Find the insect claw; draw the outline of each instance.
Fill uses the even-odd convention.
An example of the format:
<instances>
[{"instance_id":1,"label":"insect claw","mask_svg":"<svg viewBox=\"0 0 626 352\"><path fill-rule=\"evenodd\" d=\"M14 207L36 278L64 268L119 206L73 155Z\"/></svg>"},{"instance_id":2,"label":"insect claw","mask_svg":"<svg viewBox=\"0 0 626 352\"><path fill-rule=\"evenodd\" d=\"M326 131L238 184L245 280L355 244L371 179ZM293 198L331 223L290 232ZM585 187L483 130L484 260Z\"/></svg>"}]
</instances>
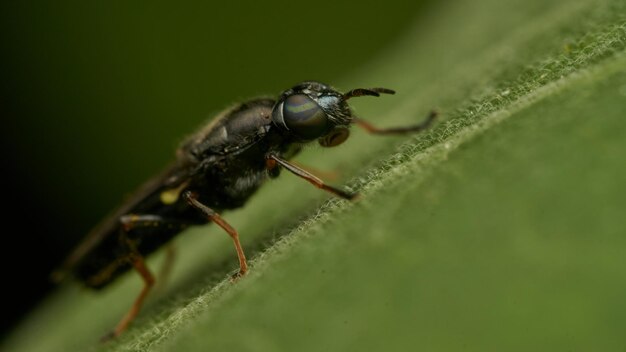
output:
<instances>
[{"instance_id":1,"label":"insect claw","mask_svg":"<svg viewBox=\"0 0 626 352\"><path fill-rule=\"evenodd\" d=\"M241 278L246 274L246 271L241 271L241 270L236 273L231 275L230 281L233 283L237 281Z\"/></svg>"},{"instance_id":2,"label":"insect claw","mask_svg":"<svg viewBox=\"0 0 626 352\"><path fill-rule=\"evenodd\" d=\"M361 198L361 194L359 193L352 193L351 195L350 193L350 197L349 200L352 201L359 201Z\"/></svg>"}]
</instances>

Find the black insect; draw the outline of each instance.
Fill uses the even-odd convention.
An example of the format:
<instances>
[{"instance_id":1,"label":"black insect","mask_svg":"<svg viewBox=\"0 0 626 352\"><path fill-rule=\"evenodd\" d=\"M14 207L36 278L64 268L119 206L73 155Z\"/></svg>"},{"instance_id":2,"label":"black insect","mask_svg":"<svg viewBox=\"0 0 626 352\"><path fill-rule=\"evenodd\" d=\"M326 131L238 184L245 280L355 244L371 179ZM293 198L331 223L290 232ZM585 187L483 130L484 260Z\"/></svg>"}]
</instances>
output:
<instances>
[{"instance_id":1,"label":"black insect","mask_svg":"<svg viewBox=\"0 0 626 352\"><path fill-rule=\"evenodd\" d=\"M70 273L89 287L97 289L104 287L129 269L135 269L141 276L145 284L132 307L107 337L114 337L123 332L136 316L155 279L145 264L144 257L155 251L187 227L214 222L227 232L233 240L240 266L237 276L247 273L247 263L237 232L218 214L222 211L241 207L268 178L275 178L283 168L322 189L346 199L353 199L356 195L328 185L317 177L288 161L301 151L304 144L317 140L323 147L334 147L348 139L350 124L357 124L372 134L396 134L422 131L428 127L437 115L433 111L422 124L402 128L380 129L354 116L347 102L350 98L362 96L377 96L381 93L394 94L392 90L381 88L355 89L343 94L322 83L311 81L301 83L281 94L278 100L260 98L238 104L222 113L205 127L186 139L177 151L175 161L159 175L145 184L111 216L95 227L67 259L54 276L57 280Z\"/></svg>"}]
</instances>

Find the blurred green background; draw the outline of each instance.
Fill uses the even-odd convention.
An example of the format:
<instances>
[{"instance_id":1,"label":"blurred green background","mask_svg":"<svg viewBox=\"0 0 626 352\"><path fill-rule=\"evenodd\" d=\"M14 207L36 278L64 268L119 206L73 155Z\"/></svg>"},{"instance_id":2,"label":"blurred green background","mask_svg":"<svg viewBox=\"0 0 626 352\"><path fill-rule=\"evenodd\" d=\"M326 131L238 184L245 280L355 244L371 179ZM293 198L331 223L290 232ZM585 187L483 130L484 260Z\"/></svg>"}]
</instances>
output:
<instances>
[{"instance_id":1,"label":"blurred green background","mask_svg":"<svg viewBox=\"0 0 626 352\"><path fill-rule=\"evenodd\" d=\"M3 222L19 230L8 230L2 247L25 253L26 261L16 262L10 255L2 258L2 274L11 290L3 290L3 295L13 303L1 323L4 330L50 288L47 275L81 237L126 194L170 160L178 141L220 110L235 102L258 95L275 95L301 80L314 79L336 84L356 67L374 59L416 20L428 1L320 1L305 3L290 1L234 2L163 2L138 3L121 1L99 2L66 1L3 2L0 7L2 49L2 92L0 109L3 117L2 149L5 153L3 172L6 200L12 206L3 213ZM363 80L363 86L386 84Z\"/></svg>"}]
</instances>

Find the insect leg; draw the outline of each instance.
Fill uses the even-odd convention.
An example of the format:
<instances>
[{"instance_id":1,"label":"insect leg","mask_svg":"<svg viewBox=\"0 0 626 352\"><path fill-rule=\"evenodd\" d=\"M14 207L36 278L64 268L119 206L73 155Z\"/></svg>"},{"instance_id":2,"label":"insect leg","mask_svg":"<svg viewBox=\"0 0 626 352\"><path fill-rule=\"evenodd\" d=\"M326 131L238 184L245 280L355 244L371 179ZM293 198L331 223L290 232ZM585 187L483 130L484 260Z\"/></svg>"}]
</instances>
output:
<instances>
[{"instance_id":1,"label":"insect leg","mask_svg":"<svg viewBox=\"0 0 626 352\"><path fill-rule=\"evenodd\" d=\"M141 308L146 297L155 283L155 278L146 265L143 257L137 248L135 243L129 235L132 230L150 229L167 226L174 230L179 230L187 226L175 220L162 218L161 216L148 214L141 215L131 214L126 215L121 216L119 220L121 225L120 241L128 248L129 254L124 260L130 262L133 267L140 275L144 282L144 286L131 307L124 317L119 322L112 332L104 336L101 340L105 341L118 336L124 331L135 318Z\"/></svg>"},{"instance_id":2,"label":"insect leg","mask_svg":"<svg viewBox=\"0 0 626 352\"><path fill-rule=\"evenodd\" d=\"M433 110L430 113L424 121L416 125L406 126L402 127L386 128L379 128L366 121L362 119L354 116L352 122L359 126L363 128L368 132L372 134L385 135L402 134L419 132L429 128L432 123L436 118L438 114L437 112Z\"/></svg>"},{"instance_id":3,"label":"insect leg","mask_svg":"<svg viewBox=\"0 0 626 352\"><path fill-rule=\"evenodd\" d=\"M240 266L240 270L234 277L239 277L245 274L248 270L248 268L244 252L240 242L238 232L229 224L216 212L202 203L197 199L197 195L190 191L186 191L183 195L184 199L193 207L199 210L208 217L209 220L215 223L227 232L232 239L237 253Z\"/></svg>"},{"instance_id":4,"label":"insect leg","mask_svg":"<svg viewBox=\"0 0 626 352\"><path fill-rule=\"evenodd\" d=\"M308 166L309 165L304 165L301 163L293 161L290 161L290 163L310 173L310 174L314 174L319 177L324 179L333 181L338 179L340 177L340 173L336 171L330 170L322 170Z\"/></svg>"},{"instance_id":5,"label":"insect leg","mask_svg":"<svg viewBox=\"0 0 626 352\"><path fill-rule=\"evenodd\" d=\"M182 226L177 222L169 219L165 219L162 217L157 215L145 214L137 215L139 214L127 214L120 217L120 222L124 231L127 233L134 229L148 228L152 227L165 226Z\"/></svg>"},{"instance_id":6,"label":"insect leg","mask_svg":"<svg viewBox=\"0 0 626 352\"><path fill-rule=\"evenodd\" d=\"M342 198L350 200L354 199L358 195L355 193L349 193L340 189L327 185L320 179L314 175L299 167L295 165L290 163L286 160L279 157L273 154L268 154L267 159L268 168L275 167L276 163L285 168L297 176L302 178L319 188L334 194Z\"/></svg>"},{"instance_id":7,"label":"insect leg","mask_svg":"<svg viewBox=\"0 0 626 352\"><path fill-rule=\"evenodd\" d=\"M135 318L141 308L146 297L155 281L153 276L145 264L144 258L136 251L131 254L130 259L134 268L141 276L144 282L144 286L130 309L118 324L112 332L104 336L101 340L105 341L118 336L122 333Z\"/></svg>"},{"instance_id":8,"label":"insect leg","mask_svg":"<svg viewBox=\"0 0 626 352\"><path fill-rule=\"evenodd\" d=\"M182 230L188 225L174 219L164 218L157 215L145 214L143 215L129 214L121 217L120 220L123 228L127 233L133 229L150 228L165 228L171 231ZM173 265L175 257L174 245L171 243L167 243L165 250L165 258L158 275L158 279L159 287L163 287L166 282Z\"/></svg>"},{"instance_id":9,"label":"insect leg","mask_svg":"<svg viewBox=\"0 0 626 352\"><path fill-rule=\"evenodd\" d=\"M165 249L165 257L158 273L158 280L157 291L161 291L166 285L169 279L170 275L176 256L176 251L173 243L169 243Z\"/></svg>"}]
</instances>

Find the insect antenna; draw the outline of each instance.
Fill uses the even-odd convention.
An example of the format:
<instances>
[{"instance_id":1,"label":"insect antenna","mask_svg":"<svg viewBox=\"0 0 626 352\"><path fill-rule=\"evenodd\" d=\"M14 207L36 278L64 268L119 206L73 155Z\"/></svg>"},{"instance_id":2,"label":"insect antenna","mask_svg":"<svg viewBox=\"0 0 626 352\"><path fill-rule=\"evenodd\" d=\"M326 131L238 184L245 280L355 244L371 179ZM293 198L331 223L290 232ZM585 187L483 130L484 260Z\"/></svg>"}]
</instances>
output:
<instances>
[{"instance_id":1,"label":"insect antenna","mask_svg":"<svg viewBox=\"0 0 626 352\"><path fill-rule=\"evenodd\" d=\"M390 89L384 88L358 88L349 91L343 95L344 101L354 97L369 96L376 96L376 97L380 96L380 93L387 94L395 94L395 91Z\"/></svg>"}]
</instances>

